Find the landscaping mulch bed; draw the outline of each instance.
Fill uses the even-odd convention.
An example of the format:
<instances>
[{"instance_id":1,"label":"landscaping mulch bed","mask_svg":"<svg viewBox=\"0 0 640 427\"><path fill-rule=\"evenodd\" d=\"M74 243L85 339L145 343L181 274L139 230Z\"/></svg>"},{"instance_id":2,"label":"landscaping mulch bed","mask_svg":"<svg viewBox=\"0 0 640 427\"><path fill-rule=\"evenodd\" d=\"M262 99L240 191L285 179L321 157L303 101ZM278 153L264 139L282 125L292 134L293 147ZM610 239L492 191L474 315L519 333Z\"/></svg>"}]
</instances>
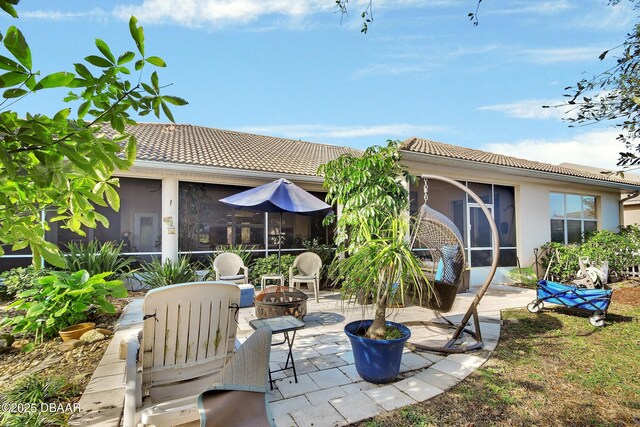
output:
<instances>
[{"instance_id":1,"label":"landscaping mulch bed","mask_svg":"<svg viewBox=\"0 0 640 427\"><path fill-rule=\"evenodd\" d=\"M524 310L507 310L502 313L503 326L499 343L489 360L461 383L442 394L428 401L405 407L353 425L362 427L457 426L640 426L640 356L640 288L635 280L614 285L614 291L605 326L601 328L592 327L588 321L589 312L550 305L536 315Z\"/></svg>"},{"instance_id":2,"label":"landscaping mulch bed","mask_svg":"<svg viewBox=\"0 0 640 427\"><path fill-rule=\"evenodd\" d=\"M0 394L5 391L21 378L34 373L61 376L73 384L78 391L77 398L78 400L103 356L110 342L110 338L91 344L85 344L73 350L64 351L59 348L62 343L61 338L57 337L48 340L28 352L21 351L20 347L28 342L18 340L12 347L0 355ZM109 299L116 306L116 314L102 314L91 317L86 320L96 323L96 327L104 328L112 331L122 311L131 299ZM0 308L0 318L7 314Z\"/></svg>"}]
</instances>

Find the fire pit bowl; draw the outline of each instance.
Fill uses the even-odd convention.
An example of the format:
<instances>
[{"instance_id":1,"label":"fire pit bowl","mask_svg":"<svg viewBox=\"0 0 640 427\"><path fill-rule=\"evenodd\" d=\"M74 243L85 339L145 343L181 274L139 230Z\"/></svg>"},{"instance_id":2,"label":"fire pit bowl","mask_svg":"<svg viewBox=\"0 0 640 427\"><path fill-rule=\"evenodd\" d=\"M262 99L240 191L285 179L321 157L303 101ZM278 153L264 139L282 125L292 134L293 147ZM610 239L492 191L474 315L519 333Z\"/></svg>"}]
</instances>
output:
<instances>
[{"instance_id":1,"label":"fire pit bowl","mask_svg":"<svg viewBox=\"0 0 640 427\"><path fill-rule=\"evenodd\" d=\"M255 314L258 319L269 318L290 315L302 320L307 312L307 302L308 296L299 290L283 286L271 286L266 288L255 296Z\"/></svg>"}]
</instances>

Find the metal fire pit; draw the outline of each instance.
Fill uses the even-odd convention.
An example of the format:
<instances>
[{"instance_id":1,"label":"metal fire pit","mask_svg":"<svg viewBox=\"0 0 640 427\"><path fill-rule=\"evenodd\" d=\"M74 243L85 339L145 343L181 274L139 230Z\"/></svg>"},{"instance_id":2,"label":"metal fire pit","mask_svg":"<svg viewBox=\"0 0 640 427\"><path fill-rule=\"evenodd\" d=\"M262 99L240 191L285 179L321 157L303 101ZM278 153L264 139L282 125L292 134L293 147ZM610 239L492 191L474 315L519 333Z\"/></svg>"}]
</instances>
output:
<instances>
[{"instance_id":1,"label":"metal fire pit","mask_svg":"<svg viewBox=\"0 0 640 427\"><path fill-rule=\"evenodd\" d=\"M269 286L255 296L255 313L257 318L262 319L290 315L302 320L307 312L307 302L308 296L299 290L283 286Z\"/></svg>"}]
</instances>

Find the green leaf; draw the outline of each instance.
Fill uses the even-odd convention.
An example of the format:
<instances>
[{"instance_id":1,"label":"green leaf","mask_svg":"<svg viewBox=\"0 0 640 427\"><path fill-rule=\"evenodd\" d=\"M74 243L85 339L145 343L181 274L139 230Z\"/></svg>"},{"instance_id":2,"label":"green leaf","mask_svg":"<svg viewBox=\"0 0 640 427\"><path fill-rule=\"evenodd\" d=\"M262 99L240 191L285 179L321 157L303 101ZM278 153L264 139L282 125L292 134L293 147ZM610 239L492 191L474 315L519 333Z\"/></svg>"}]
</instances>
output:
<instances>
[{"instance_id":1,"label":"green leaf","mask_svg":"<svg viewBox=\"0 0 640 427\"><path fill-rule=\"evenodd\" d=\"M0 76L0 88L8 88L22 83L26 81L29 77L29 75L21 72L8 72Z\"/></svg>"},{"instance_id":2,"label":"green leaf","mask_svg":"<svg viewBox=\"0 0 640 427\"><path fill-rule=\"evenodd\" d=\"M90 100L83 102L78 108L78 118L82 118L86 115L89 110L91 106L91 100Z\"/></svg>"},{"instance_id":3,"label":"green leaf","mask_svg":"<svg viewBox=\"0 0 640 427\"><path fill-rule=\"evenodd\" d=\"M89 70L85 65L80 63L75 63L74 66L75 70L79 75L85 79L91 81L95 79Z\"/></svg>"},{"instance_id":4,"label":"green leaf","mask_svg":"<svg viewBox=\"0 0 640 427\"><path fill-rule=\"evenodd\" d=\"M146 61L151 64L158 67L166 67L166 63L165 62L162 58L155 56L151 56L147 58L146 57Z\"/></svg>"},{"instance_id":5,"label":"green leaf","mask_svg":"<svg viewBox=\"0 0 640 427\"><path fill-rule=\"evenodd\" d=\"M175 123L175 120L169 108L165 102L161 102L161 106L164 113L167 118L173 123Z\"/></svg>"},{"instance_id":6,"label":"green leaf","mask_svg":"<svg viewBox=\"0 0 640 427\"><path fill-rule=\"evenodd\" d=\"M182 98L174 96L165 95L161 98L165 101L177 106L183 106L188 104L188 102Z\"/></svg>"},{"instance_id":7,"label":"green leaf","mask_svg":"<svg viewBox=\"0 0 640 427\"><path fill-rule=\"evenodd\" d=\"M100 39L96 39L95 43L97 47L104 56L113 64L115 64L115 58L111 52L109 47L104 41Z\"/></svg>"},{"instance_id":8,"label":"green leaf","mask_svg":"<svg viewBox=\"0 0 640 427\"><path fill-rule=\"evenodd\" d=\"M10 3L10 2L3 1L1 2L0 3L0 8L6 12L6 13L15 18L18 18L18 15L15 9Z\"/></svg>"},{"instance_id":9,"label":"green leaf","mask_svg":"<svg viewBox=\"0 0 640 427\"><path fill-rule=\"evenodd\" d=\"M118 211L120 207L120 200L119 196L117 192L113 187L109 185L105 185L105 192L107 200L109 204L113 209L114 211Z\"/></svg>"},{"instance_id":10,"label":"green leaf","mask_svg":"<svg viewBox=\"0 0 640 427\"><path fill-rule=\"evenodd\" d=\"M4 56L0 55L0 69L3 69L8 71L12 71L25 72L26 70L16 62L11 59Z\"/></svg>"},{"instance_id":11,"label":"green leaf","mask_svg":"<svg viewBox=\"0 0 640 427\"><path fill-rule=\"evenodd\" d=\"M155 93L159 93L159 80L157 72L154 71L151 75L151 82L153 87L155 91Z\"/></svg>"},{"instance_id":12,"label":"green leaf","mask_svg":"<svg viewBox=\"0 0 640 427\"><path fill-rule=\"evenodd\" d=\"M131 164L135 161L137 153L137 140L135 136L131 135L128 142L126 146L126 157L127 161Z\"/></svg>"},{"instance_id":13,"label":"green leaf","mask_svg":"<svg viewBox=\"0 0 640 427\"><path fill-rule=\"evenodd\" d=\"M13 179L15 176L15 164L12 159L11 156L4 147L5 146L0 146L0 160L10 178Z\"/></svg>"},{"instance_id":14,"label":"green leaf","mask_svg":"<svg viewBox=\"0 0 640 427\"><path fill-rule=\"evenodd\" d=\"M136 71L140 71L144 66L145 62L143 59L139 59L141 60L136 61L135 65L135 69Z\"/></svg>"},{"instance_id":15,"label":"green leaf","mask_svg":"<svg viewBox=\"0 0 640 427\"><path fill-rule=\"evenodd\" d=\"M47 89L59 87L63 87L69 84L75 77L74 73L66 72L58 72L46 76L37 83L34 90Z\"/></svg>"},{"instance_id":16,"label":"green leaf","mask_svg":"<svg viewBox=\"0 0 640 427\"><path fill-rule=\"evenodd\" d=\"M103 68L108 68L112 66L113 64L107 60L99 56L95 55L90 55L84 58L89 63L95 66Z\"/></svg>"},{"instance_id":17,"label":"green leaf","mask_svg":"<svg viewBox=\"0 0 640 427\"><path fill-rule=\"evenodd\" d=\"M131 35L134 40L140 54L144 56L144 35L143 28L137 25L137 19L132 15L129 22L129 26Z\"/></svg>"},{"instance_id":18,"label":"green leaf","mask_svg":"<svg viewBox=\"0 0 640 427\"><path fill-rule=\"evenodd\" d=\"M8 51L26 68L30 71L32 67L32 58L30 49L23 35L17 27L11 26L7 31L3 42Z\"/></svg>"},{"instance_id":19,"label":"green leaf","mask_svg":"<svg viewBox=\"0 0 640 427\"><path fill-rule=\"evenodd\" d=\"M27 94L28 92L27 90L16 88L11 88L13 89L8 89L3 93L3 97L7 99L16 98L18 98Z\"/></svg>"},{"instance_id":20,"label":"green leaf","mask_svg":"<svg viewBox=\"0 0 640 427\"><path fill-rule=\"evenodd\" d=\"M44 304L40 303L34 303L27 311L26 316L29 317L34 317L40 315L45 309L45 308Z\"/></svg>"},{"instance_id":21,"label":"green leaf","mask_svg":"<svg viewBox=\"0 0 640 427\"><path fill-rule=\"evenodd\" d=\"M121 65L129 62L135 58L135 53L130 51L128 51L124 53L118 58L117 65Z\"/></svg>"}]
</instances>

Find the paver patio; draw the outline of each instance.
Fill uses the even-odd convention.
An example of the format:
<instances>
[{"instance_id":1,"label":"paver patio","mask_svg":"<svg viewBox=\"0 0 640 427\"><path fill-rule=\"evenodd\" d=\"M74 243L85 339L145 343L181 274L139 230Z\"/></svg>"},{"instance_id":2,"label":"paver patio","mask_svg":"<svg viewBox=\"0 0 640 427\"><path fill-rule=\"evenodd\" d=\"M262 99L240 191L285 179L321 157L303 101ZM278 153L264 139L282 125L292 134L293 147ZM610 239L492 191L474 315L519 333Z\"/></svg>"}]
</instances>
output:
<instances>
[{"instance_id":1,"label":"paver patio","mask_svg":"<svg viewBox=\"0 0 640 427\"><path fill-rule=\"evenodd\" d=\"M323 291L318 304L311 297L308 301L305 328L298 331L293 348L298 380L295 384L292 370L275 373L273 377L275 385L269 396L271 412L277 426L317 427L345 425L436 396L461 381L489 358L500 336L500 309L523 307L534 298L534 290L494 284L485 295L478 308L485 347L481 350L467 354L446 355L429 352L414 352L406 348L402 359L401 372L397 382L385 385L376 385L363 381L356 372L350 343L343 331L345 323L363 318L361 306L343 306L338 293ZM81 413L72 418L71 425L119 426L124 397L123 361L118 358L120 340L136 336L141 327L141 298L134 300L126 309L112 341L80 401ZM436 327L412 326L412 342L428 345L443 345L451 335L451 330ZM435 320L436 312L420 307L408 307L391 313L390 320L398 322ZM255 318L253 307L240 309L237 337L243 342L253 331L248 322ZM454 320L460 320L475 295L473 287L472 293L460 294L447 318ZM285 345L271 349L271 364L274 369L283 368L286 358Z\"/></svg>"}]
</instances>

